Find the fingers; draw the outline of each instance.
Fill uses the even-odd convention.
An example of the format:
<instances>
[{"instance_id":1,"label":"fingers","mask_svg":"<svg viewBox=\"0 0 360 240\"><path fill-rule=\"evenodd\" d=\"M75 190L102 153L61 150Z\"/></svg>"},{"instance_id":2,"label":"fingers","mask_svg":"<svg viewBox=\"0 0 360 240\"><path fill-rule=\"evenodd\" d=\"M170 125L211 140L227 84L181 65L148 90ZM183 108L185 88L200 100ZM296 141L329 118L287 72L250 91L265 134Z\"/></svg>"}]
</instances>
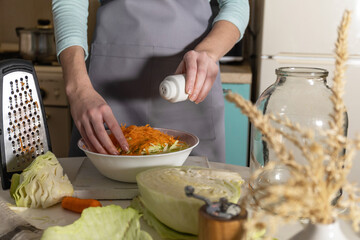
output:
<instances>
[{"instance_id":1,"label":"fingers","mask_svg":"<svg viewBox=\"0 0 360 240\"><path fill-rule=\"evenodd\" d=\"M96 151L95 149L88 138L85 130L84 127L81 126L81 127L77 125L77 127L79 130L80 134L85 142L87 149L91 151Z\"/></svg>"},{"instance_id":2,"label":"fingers","mask_svg":"<svg viewBox=\"0 0 360 240\"><path fill-rule=\"evenodd\" d=\"M204 52L189 51L185 55L183 60L180 64L177 70L178 71L181 67L185 65L186 79L186 91L189 95L189 99L197 104L203 101L206 97L210 91L216 79L217 74L219 70L217 65L215 61Z\"/></svg>"},{"instance_id":3,"label":"fingers","mask_svg":"<svg viewBox=\"0 0 360 240\"><path fill-rule=\"evenodd\" d=\"M90 108L85 111L77 118L75 122L77 127L87 146L89 150L104 154L119 154L118 150L111 140L108 133L104 127L104 123L106 123L110 130L112 132L119 143L121 148L125 151L129 150L128 144L117 121L112 112L110 107L105 102L94 107Z\"/></svg>"},{"instance_id":4,"label":"fingers","mask_svg":"<svg viewBox=\"0 0 360 240\"><path fill-rule=\"evenodd\" d=\"M194 89L194 87L197 75L197 53L194 51L189 51L189 52L185 54L184 59L186 71L186 86L185 91L190 95L189 97L191 101L191 98L190 98L193 93Z\"/></svg>"},{"instance_id":5,"label":"fingers","mask_svg":"<svg viewBox=\"0 0 360 240\"><path fill-rule=\"evenodd\" d=\"M175 72L175 74L180 74L185 73L186 69L185 71L185 66L184 61L181 61Z\"/></svg>"},{"instance_id":6,"label":"fingers","mask_svg":"<svg viewBox=\"0 0 360 240\"><path fill-rule=\"evenodd\" d=\"M104 147L108 145L109 143L106 144L106 137L103 137L105 133L107 135L105 128L103 124L102 117L97 114L96 113L96 109L92 109L88 111L88 114L83 117L82 121L83 127L85 130L86 138L89 140L93 147L96 152L104 154L108 154ZM115 146L114 145L115 150L110 148L108 152L113 154L116 150ZM111 141L110 138L109 141Z\"/></svg>"},{"instance_id":7,"label":"fingers","mask_svg":"<svg viewBox=\"0 0 360 240\"><path fill-rule=\"evenodd\" d=\"M210 91L216 79L218 71L218 67L217 64L215 68L208 68L208 71L205 79L199 94L198 95L197 100L196 98L195 103L199 103L203 101L206 98Z\"/></svg>"},{"instance_id":8,"label":"fingers","mask_svg":"<svg viewBox=\"0 0 360 240\"><path fill-rule=\"evenodd\" d=\"M120 145L121 149L127 152L128 150L129 152L129 146L127 141L116 119L112 113L111 109L110 111L106 111L103 116L104 116L104 120L111 132L113 134Z\"/></svg>"},{"instance_id":9,"label":"fingers","mask_svg":"<svg viewBox=\"0 0 360 240\"><path fill-rule=\"evenodd\" d=\"M198 99L200 91L201 91L206 79L207 75L208 65L208 61L206 53L203 52L203 53L198 54L197 59L197 66L196 81L194 86L194 90L192 94L190 95L189 99L192 101L196 103L199 103L201 99Z\"/></svg>"}]
</instances>

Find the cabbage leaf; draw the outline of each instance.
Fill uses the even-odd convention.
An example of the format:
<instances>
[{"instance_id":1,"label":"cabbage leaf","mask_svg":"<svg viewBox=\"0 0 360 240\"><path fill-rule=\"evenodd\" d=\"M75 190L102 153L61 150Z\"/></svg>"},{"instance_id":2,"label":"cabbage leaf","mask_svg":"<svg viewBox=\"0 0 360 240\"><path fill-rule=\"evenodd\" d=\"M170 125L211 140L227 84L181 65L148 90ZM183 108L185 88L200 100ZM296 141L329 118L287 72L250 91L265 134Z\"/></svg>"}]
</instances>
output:
<instances>
[{"instance_id":1,"label":"cabbage leaf","mask_svg":"<svg viewBox=\"0 0 360 240\"><path fill-rule=\"evenodd\" d=\"M93 240L97 239L101 240L105 239L118 240L151 240L152 238L148 233L140 229L140 223L139 219L141 215L133 208L128 208L124 209L116 205L111 205L104 207L89 207L82 212L81 217L72 224L65 226L58 226L50 227L45 230L41 240Z\"/></svg>"},{"instance_id":2,"label":"cabbage leaf","mask_svg":"<svg viewBox=\"0 0 360 240\"><path fill-rule=\"evenodd\" d=\"M203 196L209 199L213 202L217 202L222 197L226 197L230 203L237 203L240 198L241 188L244 181L239 173L224 170L203 168L195 167L184 166L180 167L164 167L149 169L138 174L136 178L142 202L147 209L161 222L167 226L179 232L198 235L198 211L201 206L205 204L203 201L196 199L187 197L184 190L185 186L190 185L194 187L196 194Z\"/></svg>"},{"instance_id":3,"label":"cabbage leaf","mask_svg":"<svg viewBox=\"0 0 360 240\"><path fill-rule=\"evenodd\" d=\"M14 199L18 207L41 208L39 207L45 208L49 207L61 201L64 196L71 196L73 193L73 187L67 176L63 174L63 169L55 156L52 152L48 151L47 153L39 156L20 174L13 174L10 194Z\"/></svg>"},{"instance_id":4,"label":"cabbage leaf","mask_svg":"<svg viewBox=\"0 0 360 240\"><path fill-rule=\"evenodd\" d=\"M195 240L199 238L195 235L184 233L179 232L172 229L167 226L161 222L148 210L145 207L141 201L141 197L135 197L131 202L131 207L135 209L141 214L142 214L142 217L145 221L150 227L154 228L159 235L161 239L170 239L179 240L177 239L186 240Z\"/></svg>"}]
</instances>

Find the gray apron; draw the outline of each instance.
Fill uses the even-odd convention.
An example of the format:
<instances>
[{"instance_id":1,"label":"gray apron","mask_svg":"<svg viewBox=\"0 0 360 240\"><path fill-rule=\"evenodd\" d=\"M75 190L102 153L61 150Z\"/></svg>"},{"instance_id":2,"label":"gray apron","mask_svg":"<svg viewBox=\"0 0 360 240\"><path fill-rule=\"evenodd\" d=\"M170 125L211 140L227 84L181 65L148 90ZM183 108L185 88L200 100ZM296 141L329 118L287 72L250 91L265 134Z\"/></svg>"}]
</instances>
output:
<instances>
[{"instance_id":1,"label":"gray apron","mask_svg":"<svg viewBox=\"0 0 360 240\"><path fill-rule=\"evenodd\" d=\"M89 68L89 75L94 87L110 106L119 123L128 125L142 125L149 124L153 127L170 128L189 132L199 137L201 143L192 151L192 155L207 156L210 161L225 162L224 106L222 88L219 74L208 96L202 103L198 104L188 101L173 103L168 102L159 96L159 84L166 76L174 73L184 54L195 47L208 32L212 22L209 0L111 0L102 3L97 12L97 23L91 48ZM77 130L73 133L70 156L78 156L80 152L75 143L81 137Z\"/></svg>"}]
</instances>

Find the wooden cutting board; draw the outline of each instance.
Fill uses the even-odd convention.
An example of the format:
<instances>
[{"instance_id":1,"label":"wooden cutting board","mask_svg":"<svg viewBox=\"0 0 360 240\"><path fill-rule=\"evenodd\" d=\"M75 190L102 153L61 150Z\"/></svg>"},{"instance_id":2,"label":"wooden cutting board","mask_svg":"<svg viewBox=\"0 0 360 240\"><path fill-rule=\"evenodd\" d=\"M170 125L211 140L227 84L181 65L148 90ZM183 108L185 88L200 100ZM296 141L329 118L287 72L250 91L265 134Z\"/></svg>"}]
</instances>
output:
<instances>
[{"instance_id":1,"label":"wooden cutting board","mask_svg":"<svg viewBox=\"0 0 360 240\"><path fill-rule=\"evenodd\" d=\"M72 161L72 164L65 161L61 161L64 171L68 176L73 185L74 189L74 196L79 198L108 200L131 199L138 195L138 189L136 183L127 183L113 180L108 178L104 176L99 172L88 158L81 159L77 159L77 161ZM191 156L185 161L184 165L193 166L197 166L209 168L209 164L206 157L198 156ZM75 168L79 168L77 172Z\"/></svg>"}]
</instances>

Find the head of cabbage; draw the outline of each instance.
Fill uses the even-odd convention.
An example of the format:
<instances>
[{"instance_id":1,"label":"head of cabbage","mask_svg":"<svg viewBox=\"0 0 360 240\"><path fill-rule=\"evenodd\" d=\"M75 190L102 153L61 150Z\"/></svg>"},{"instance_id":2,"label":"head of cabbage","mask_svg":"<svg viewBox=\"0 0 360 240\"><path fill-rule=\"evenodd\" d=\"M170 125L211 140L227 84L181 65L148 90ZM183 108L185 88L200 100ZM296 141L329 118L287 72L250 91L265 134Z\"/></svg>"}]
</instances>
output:
<instances>
[{"instance_id":1,"label":"head of cabbage","mask_svg":"<svg viewBox=\"0 0 360 240\"><path fill-rule=\"evenodd\" d=\"M185 186L190 185L194 187L196 194L203 196L209 199L213 202L217 202L222 197L226 197L229 202L236 203L240 200L241 187L244 181L239 173L224 170L183 166L181 167L167 167L155 168L139 173L136 178L139 189L141 202L158 220L167 226L179 232L194 234L198 235L198 211L201 206L205 204L202 200L187 197L184 190Z\"/></svg>"},{"instance_id":2,"label":"head of cabbage","mask_svg":"<svg viewBox=\"0 0 360 240\"><path fill-rule=\"evenodd\" d=\"M64 196L71 196L73 193L73 187L67 176L63 174L63 169L56 157L52 152L48 151L47 153L39 156L20 174L14 174L11 181L10 194L15 200L17 206L19 207L40 208L38 207L47 208L61 201Z\"/></svg>"}]
</instances>

